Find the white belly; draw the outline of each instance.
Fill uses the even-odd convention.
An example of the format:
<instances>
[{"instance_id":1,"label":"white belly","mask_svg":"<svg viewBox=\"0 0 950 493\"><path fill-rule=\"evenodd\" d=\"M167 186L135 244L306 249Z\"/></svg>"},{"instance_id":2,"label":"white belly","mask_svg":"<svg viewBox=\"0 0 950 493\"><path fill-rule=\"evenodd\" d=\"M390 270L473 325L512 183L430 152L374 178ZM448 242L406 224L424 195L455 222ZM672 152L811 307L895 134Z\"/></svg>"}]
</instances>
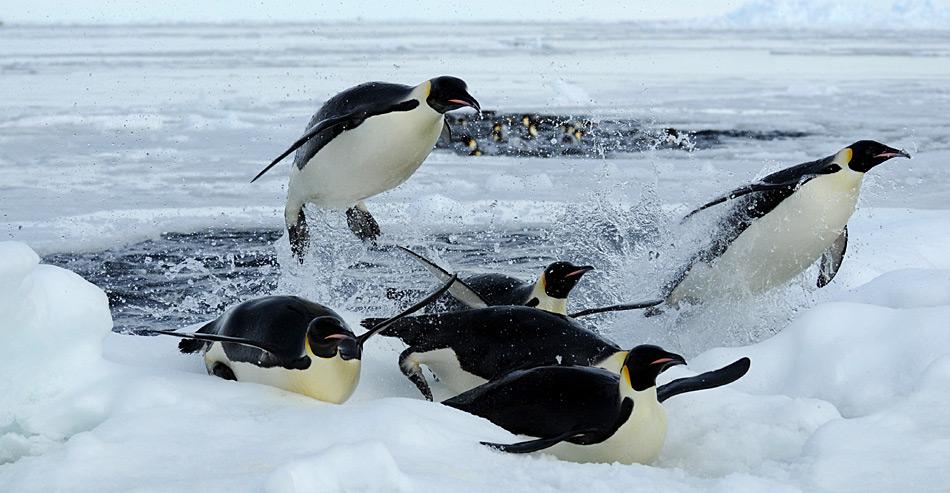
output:
<instances>
[{"instance_id":1,"label":"white belly","mask_svg":"<svg viewBox=\"0 0 950 493\"><path fill-rule=\"evenodd\" d=\"M601 443L590 445L578 445L567 442L562 442L540 453L551 453L561 459L575 462L618 463L629 464L636 463L647 464L653 462L659 455L665 440L667 429L667 420L665 411L662 406L656 399L656 386L641 392L633 392L635 404L630 417L611 437Z\"/></svg>"},{"instance_id":2,"label":"white belly","mask_svg":"<svg viewBox=\"0 0 950 493\"><path fill-rule=\"evenodd\" d=\"M487 382L488 380L463 370L455 353L450 349L439 349L431 351L413 353L412 358L421 364L428 366L444 385L457 394L464 392Z\"/></svg>"},{"instance_id":3,"label":"white belly","mask_svg":"<svg viewBox=\"0 0 950 493\"><path fill-rule=\"evenodd\" d=\"M764 216L754 221L728 248L723 255L709 264L697 263L670 296L670 302L675 303L685 298L704 300L759 293L784 283L801 273L817 260L828 249L843 230L855 209L860 189L862 174L845 170L813 179Z\"/></svg>"},{"instance_id":4,"label":"white belly","mask_svg":"<svg viewBox=\"0 0 950 493\"><path fill-rule=\"evenodd\" d=\"M326 208L350 208L359 201L398 186L409 178L428 156L442 131L443 116L423 102L418 108L407 112L395 112L369 118L358 127L340 134L318 152L302 170L292 165L289 190L290 202L301 203L311 202Z\"/></svg>"},{"instance_id":5,"label":"white belly","mask_svg":"<svg viewBox=\"0 0 950 493\"><path fill-rule=\"evenodd\" d=\"M211 347L205 354L204 359L209 372L217 362L226 364L233 372L238 381L263 384L302 394L325 402L336 403L345 402L353 393L359 381L360 371L360 359L344 360L338 356L331 358L321 358L311 354L311 366L304 370L292 370L279 367L263 368L250 363L230 361L227 357L220 343L213 343Z\"/></svg>"}]
</instances>

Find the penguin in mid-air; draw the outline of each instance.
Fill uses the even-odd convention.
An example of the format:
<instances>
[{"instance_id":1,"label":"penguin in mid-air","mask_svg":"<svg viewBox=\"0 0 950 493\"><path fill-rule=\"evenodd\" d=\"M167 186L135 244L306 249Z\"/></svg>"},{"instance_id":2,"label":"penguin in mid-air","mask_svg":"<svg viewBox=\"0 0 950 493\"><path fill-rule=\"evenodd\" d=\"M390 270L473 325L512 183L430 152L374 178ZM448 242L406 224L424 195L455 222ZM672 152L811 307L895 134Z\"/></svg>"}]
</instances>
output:
<instances>
[{"instance_id":1,"label":"penguin in mid-air","mask_svg":"<svg viewBox=\"0 0 950 493\"><path fill-rule=\"evenodd\" d=\"M360 376L362 349L365 341L394 322L420 309L446 292L453 280L405 311L372 327L369 331L359 336L354 335L340 315L326 306L295 296L268 296L240 303L193 333L164 330L150 330L145 334L163 334L183 338L178 347L182 353L202 352L208 373L225 379L259 383L306 395L325 402L341 403L347 400L355 390Z\"/></svg>"},{"instance_id":2,"label":"penguin in mid-air","mask_svg":"<svg viewBox=\"0 0 950 493\"><path fill-rule=\"evenodd\" d=\"M569 314L567 312L567 297L585 273L595 270L593 266L578 266L566 261L558 261L548 265L535 282L527 282L517 278L498 273L480 274L456 281L449 290L452 299L440 304L439 309L446 311L453 311L468 308L484 308L490 306L513 305L522 305L572 317L580 317L602 312L642 309L662 303L662 299L588 309ZM402 250L414 258L439 280L444 283L453 275L437 264L407 248L398 246Z\"/></svg>"},{"instance_id":3,"label":"penguin in mid-air","mask_svg":"<svg viewBox=\"0 0 950 493\"><path fill-rule=\"evenodd\" d=\"M528 453L542 450L564 460L579 462L614 463L650 463L658 457L666 437L667 425L666 413L661 403L677 394L722 386L741 378L749 369L750 359L743 358L721 369L693 377L674 381L658 388L656 382L657 376L672 366L686 364L684 357L651 345L640 345L627 352L620 375L596 368L552 366L516 371L443 402L443 404L487 419L512 433L536 438L514 444L482 443L498 450L513 453Z\"/></svg>"},{"instance_id":4,"label":"penguin in mid-air","mask_svg":"<svg viewBox=\"0 0 950 493\"><path fill-rule=\"evenodd\" d=\"M848 242L847 223L855 209L863 178L868 170L894 157L911 158L907 152L873 141L861 140L826 158L797 165L771 174L756 182L736 189L707 203L687 215L685 219L718 204L727 203L728 209L711 234L712 242L695 254L664 289L665 306L677 306L681 301L700 302L704 300L766 291L793 278L818 260L820 269L817 286L824 287L834 278L843 260ZM660 306L645 312L648 316L660 313Z\"/></svg>"},{"instance_id":5,"label":"penguin in mid-air","mask_svg":"<svg viewBox=\"0 0 950 493\"><path fill-rule=\"evenodd\" d=\"M363 200L398 186L409 178L428 156L442 133L450 131L444 113L466 107L480 111L479 103L468 93L465 82L455 77L443 76L428 80L416 86L379 82L369 82L348 89L330 98L311 119L303 136L275 159L251 181L256 180L288 155L297 151L291 171L284 216L293 253L301 262L308 245L309 235L304 209L306 202L328 209L346 209L347 222L351 230L363 240L374 240L381 233L378 224L366 208Z\"/></svg>"}]
</instances>

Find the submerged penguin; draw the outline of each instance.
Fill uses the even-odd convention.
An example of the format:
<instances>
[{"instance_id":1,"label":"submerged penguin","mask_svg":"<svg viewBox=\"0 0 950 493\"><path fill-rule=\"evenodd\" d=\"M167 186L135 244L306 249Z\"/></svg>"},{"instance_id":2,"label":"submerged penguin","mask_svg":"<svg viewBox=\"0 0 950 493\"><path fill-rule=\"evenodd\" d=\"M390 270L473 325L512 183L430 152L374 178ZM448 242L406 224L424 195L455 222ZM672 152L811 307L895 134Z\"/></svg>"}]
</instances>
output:
<instances>
[{"instance_id":1,"label":"submerged penguin","mask_svg":"<svg viewBox=\"0 0 950 493\"><path fill-rule=\"evenodd\" d=\"M151 329L147 334L161 334L184 338L178 345L182 353L202 352L208 373L225 379L259 383L306 395L325 402L342 403L352 395L359 381L362 351L365 341L400 319L420 309L446 292L453 280L402 313L373 326L368 332L356 337L341 316L332 309L296 296L267 296L238 304L194 333Z\"/></svg>"},{"instance_id":2,"label":"submerged penguin","mask_svg":"<svg viewBox=\"0 0 950 493\"><path fill-rule=\"evenodd\" d=\"M655 306L664 300L655 300L587 309L569 314L567 312L567 297L585 273L594 270L594 266L579 266L563 261L558 261L547 266L535 282L529 282L502 274L493 273L476 275L455 282L449 290L453 299L442 304L441 308L448 311L506 305L522 305L572 317L580 317L598 313L639 309ZM412 256L440 281L445 282L451 275L446 269L407 248L397 247Z\"/></svg>"},{"instance_id":3,"label":"submerged penguin","mask_svg":"<svg viewBox=\"0 0 950 493\"><path fill-rule=\"evenodd\" d=\"M834 278L843 260L848 242L847 223L855 209L863 177L867 171L894 157L910 158L908 152L863 139L826 158L794 166L769 175L757 182L741 187L711 201L688 214L686 218L717 204L728 203L729 209L710 234L712 241L708 246L695 254L664 289L665 305L674 306L685 300L700 302L707 299L762 292L786 282L802 272L820 258L820 271L816 286L824 287ZM659 307L646 312L648 316L660 313Z\"/></svg>"},{"instance_id":4,"label":"submerged penguin","mask_svg":"<svg viewBox=\"0 0 950 493\"><path fill-rule=\"evenodd\" d=\"M256 180L288 155L297 151L291 171L287 201L284 214L293 253L301 262L310 239L303 207L307 202L323 208L345 208L349 227L360 239L373 240L381 233L378 224L366 208L363 200L400 185L412 175L430 153L441 134L449 129L444 120L446 112L466 107L481 111L478 102L468 93L465 82L455 77L442 76L411 86L381 82L369 82L348 89L330 98L312 118L303 136L259 173L252 181Z\"/></svg>"},{"instance_id":5,"label":"submerged penguin","mask_svg":"<svg viewBox=\"0 0 950 493\"><path fill-rule=\"evenodd\" d=\"M667 419L662 402L678 394L721 386L741 378L749 369L750 359L743 358L721 369L694 377L677 380L657 389L656 376L673 366L686 364L684 357L651 345L641 345L629 350L620 375L596 368L552 366L516 371L443 402L446 405L487 419L512 433L537 438L513 444L482 443L502 451L514 453L529 453L543 450L562 459L576 462L623 463L650 463L658 457L666 437Z\"/></svg>"}]
</instances>

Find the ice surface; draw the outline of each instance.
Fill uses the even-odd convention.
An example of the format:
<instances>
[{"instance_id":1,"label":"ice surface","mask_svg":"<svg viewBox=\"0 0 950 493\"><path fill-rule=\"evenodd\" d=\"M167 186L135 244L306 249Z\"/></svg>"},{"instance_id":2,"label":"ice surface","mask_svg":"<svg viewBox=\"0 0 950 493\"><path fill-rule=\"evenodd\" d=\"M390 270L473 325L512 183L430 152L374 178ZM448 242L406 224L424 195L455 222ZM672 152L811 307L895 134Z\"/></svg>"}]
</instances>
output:
<instances>
[{"instance_id":1,"label":"ice surface","mask_svg":"<svg viewBox=\"0 0 950 493\"><path fill-rule=\"evenodd\" d=\"M950 362L946 326L950 311L950 201L949 188L950 36L944 31L879 31L829 29L820 36L782 30L755 32L739 29L681 30L625 25L500 23L463 26L349 23L312 25L0 27L0 175L0 237L27 243L42 254L116 248L169 231L190 232L208 228L280 228L286 166L252 185L245 182L300 132L319 103L343 87L374 78L412 83L445 73L463 77L486 109L638 118L655 128L788 131L802 136L772 141L736 139L700 151L660 150L606 158L470 158L436 152L408 183L368 203L388 234L412 245L452 244L440 259L451 264L458 250L484 250L487 267L526 276L549 256L588 259L599 268L586 279L578 301L623 301L654 288L688 239L672 226L680 214L716 194L779 167L827 155L862 137L908 148L914 160L889 163L871 172L850 229L852 243L840 274L828 288L813 292L814 272L755 300L672 313L648 320L631 313L594 319L598 329L625 346L651 341L686 354L691 365L671 371L666 379L711 369L743 355L753 358L750 375L730 387L669 400L670 436L655 466L578 465L543 456L508 456L477 445L479 440L508 441L516 438L482 420L424 401L396 367L399 343L383 338L368 342L362 382L351 402L336 407L260 385L226 382L206 376L200 359L177 354L174 340L112 334L106 295L67 271L45 264L23 243L0 244L0 374L0 491L203 491L305 491L314 489L372 491L616 491L618 487L670 491L941 491L949 481L950 430L946 424ZM277 288L338 306L354 327L367 305L412 263L384 265L388 278L349 265L380 265L380 255L353 243L340 216L314 216L329 241L316 247L308 267L284 269ZM186 285L192 263L168 270L169 279ZM285 241L277 241L275 257L291 267ZM217 295L200 297L212 312Z\"/></svg>"}]
</instances>

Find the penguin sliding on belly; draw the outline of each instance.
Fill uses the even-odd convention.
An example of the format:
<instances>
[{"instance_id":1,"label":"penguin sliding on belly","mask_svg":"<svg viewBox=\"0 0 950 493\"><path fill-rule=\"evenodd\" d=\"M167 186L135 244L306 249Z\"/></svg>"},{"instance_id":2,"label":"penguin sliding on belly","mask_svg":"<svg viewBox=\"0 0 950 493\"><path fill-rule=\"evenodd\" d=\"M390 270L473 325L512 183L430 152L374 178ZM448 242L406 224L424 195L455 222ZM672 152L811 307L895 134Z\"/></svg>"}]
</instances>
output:
<instances>
[{"instance_id":1,"label":"penguin sliding on belly","mask_svg":"<svg viewBox=\"0 0 950 493\"><path fill-rule=\"evenodd\" d=\"M704 300L763 292L786 282L799 274L820 258L820 271L816 286L824 287L834 278L843 260L847 245L847 223L854 211L865 172L894 157L911 157L906 151L895 149L874 141L859 141L833 155L816 161L800 164L769 175L757 182L739 188L711 201L690 213L684 219L715 205L728 202L730 207L711 234L711 244L694 255L673 280L666 285L664 299L666 306L676 306L683 301L700 302ZM658 314L662 310L650 309L646 316Z\"/></svg>"},{"instance_id":2,"label":"penguin sliding on belly","mask_svg":"<svg viewBox=\"0 0 950 493\"><path fill-rule=\"evenodd\" d=\"M573 317L579 317L603 312L639 309L653 306L662 303L662 299L639 303L618 305L589 309L569 314L567 312L567 297L585 273L594 270L594 266L579 266L563 261L558 261L547 266L535 282L528 282L507 275L495 273L477 275L456 281L449 290L450 299L438 305L441 311L454 311L469 308L484 308L489 306L518 305L533 307L553 313ZM407 248L399 246L398 248L409 254L439 280L444 283L452 274L439 265Z\"/></svg>"},{"instance_id":3,"label":"penguin sliding on belly","mask_svg":"<svg viewBox=\"0 0 950 493\"><path fill-rule=\"evenodd\" d=\"M409 346L399 356L400 369L428 400L432 400L432 393L422 371L421 365L427 365L451 391L457 394L498 378L512 371L544 366L565 365L599 367L614 373L620 372L627 353L614 343L585 328L570 318L528 307L514 306L498 306L470 310L406 317L391 324L380 334L398 338ZM378 326L382 319L365 319L360 323L366 327Z\"/></svg>"},{"instance_id":4,"label":"penguin sliding on belly","mask_svg":"<svg viewBox=\"0 0 950 493\"><path fill-rule=\"evenodd\" d=\"M446 292L453 280L405 311L372 327L368 332L356 337L340 315L326 306L294 296L268 296L240 303L193 333L150 329L146 334L162 334L183 338L178 347L182 353L203 352L208 373L225 379L259 383L306 395L325 402L342 403L352 395L359 381L362 351L365 341L394 322L420 309Z\"/></svg>"},{"instance_id":5,"label":"penguin sliding on belly","mask_svg":"<svg viewBox=\"0 0 950 493\"><path fill-rule=\"evenodd\" d=\"M707 374L703 385L696 379L682 379L657 388L656 377L671 366L686 364L683 357L651 345L640 345L627 352L620 375L597 368L550 366L514 372L443 402L443 404L487 419L510 432L535 438L531 440L512 444L482 443L499 450L512 453L528 453L542 450L564 460L577 462L620 463L650 463L658 457L666 437L667 419L662 402L678 394L721 386L741 378L749 369L750 359L743 358L724 368Z\"/></svg>"},{"instance_id":6,"label":"penguin sliding on belly","mask_svg":"<svg viewBox=\"0 0 950 493\"><path fill-rule=\"evenodd\" d=\"M455 77L441 76L413 86L371 81L346 90L330 98L312 118L303 136L274 160L251 181L256 180L288 155L296 151L291 173L284 215L293 254L301 261L309 243L309 234L304 209L306 202L323 208L346 209L348 227L361 239L374 241L381 231L362 201L399 185L408 179L428 156L441 134L450 130L444 120L446 112L466 107L481 111L478 102L468 93L465 82Z\"/></svg>"}]
</instances>

